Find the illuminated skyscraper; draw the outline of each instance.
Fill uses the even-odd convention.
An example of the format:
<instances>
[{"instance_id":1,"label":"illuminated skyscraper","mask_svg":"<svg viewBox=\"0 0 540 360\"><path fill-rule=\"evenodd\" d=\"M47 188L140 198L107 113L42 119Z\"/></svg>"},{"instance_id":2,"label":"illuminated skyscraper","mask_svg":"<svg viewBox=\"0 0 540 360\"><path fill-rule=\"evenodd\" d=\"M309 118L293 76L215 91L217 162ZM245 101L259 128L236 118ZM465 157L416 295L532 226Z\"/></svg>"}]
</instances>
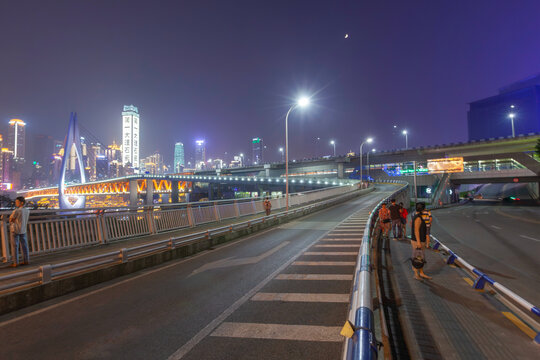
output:
<instances>
[{"instance_id":1,"label":"illuminated skyscraper","mask_svg":"<svg viewBox=\"0 0 540 360\"><path fill-rule=\"evenodd\" d=\"M132 105L124 105L122 114L123 124L123 140L122 144L123 160L123 166L130 166L133 168L139 168L139 120L140 122L138 108Z\"/></svg>"},{"instance_id":2,"label":"illuminated skyscraper","mask_svg":"<svg viewBox=\"0 0 540 360\"><path fill-rule=\"evenodd\" d=\"M8 122L10 126L8 134L8 149L13 152L13 159L16 161L24 161L25 155L25 121L18 119L12 119Z\"/></svg>"},{"instance_id":3,"label":"illuminated skyscraper","mask_svg":"<svg viewBox=\"0 0 540 360\"><path fill-rule=\"evenodd\" d=\"M176 173L183 172L185 165L184 150L184 146L182 142L178 142L175 144L174 153L174 170L172 170Z\"/></svg>"},{"instance_id":4,"label":"illuminated skyscraper","mask_svg":"<svg viewBox=\"0 0 540 360\"><path fill-rule=\"evenodd\" d=\"M195 155L195 167L198 169L204 168L206 165L205 143L205 141L203 140L197 140L196 142Z\"/></svg>"},{"instance_id":5,"label":"illuminated skyscraper","mask_svg":"<svg viewBox=\"0 0 540 360\"><path fill-rule=\"evenodd\" d=\"M263 140L260 138L253 138L252 140L252 144L253 156L252 158L253 164L259 164L259 165L263 163Z\"/></svg>"}]
</instances>

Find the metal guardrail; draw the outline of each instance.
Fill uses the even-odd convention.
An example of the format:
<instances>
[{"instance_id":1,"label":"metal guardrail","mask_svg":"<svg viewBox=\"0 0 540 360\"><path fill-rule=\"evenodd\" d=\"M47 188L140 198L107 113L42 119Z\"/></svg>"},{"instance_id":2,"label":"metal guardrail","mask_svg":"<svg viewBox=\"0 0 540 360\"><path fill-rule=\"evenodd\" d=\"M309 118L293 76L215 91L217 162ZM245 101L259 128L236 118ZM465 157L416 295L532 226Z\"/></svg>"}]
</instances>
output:
<instances>
[{"instance_id":1,"label":"metal guardrail","mask_svg":"<svg viewBox=\"0 0 540 360\"><path fill-rule=\"evenodd\" d=\"M121 264L134 259L151 254L174 249L178 247L196 243L200 241L209 239L213 236L236 230L244 229L269 220L276 219L310 209L335 203L357 191L356 187L344 187L324 190L324 197L318 199L314 196L301 197L308 205L256 219L233 224L173 238L153 242L138 246L125 248L115 251L55 264L44 265L38 268L25 271L21 271L0 277L0 292L7 292L47 283L94 269L109 265ZM277 202L285 203L284 199L273 199ZM301 203L299 195L297 203Z\"/></svg>"},{"instance_id":2,"label":"metal guardrail","mask_svg":"<svg viewBox=\"0 0 540 360\"><path fill-rule=\"evenodd\" d=\"M352 337L347 339L343 355L344 360L360 359L365 360L377 359L378 353L378 343L375 336L373 306L371 286L371 272L372 268L371 253L371 235L378 218L378 211L383 203L387 202L390 198L397 197L403 192L407 191L408 183L394 180L389 180L383 182L404 185L404 186L379 202L372 211L368 219L364 232L355 270L353 290L351 298L348 320L353 326L354 333Z\"/></svg>"},{"instance_id":3,"label":"metal guardrail","mask_svg":"<svg viewBox=\"0 0 540 360\"><path fill-rule=\"evenodd\" d=\"M196 226L202 224L256 214L264 211L261 197L247 199L148 206L132 208L114 208L59 210L31 210L27 231L29 250L31 256L98 244L102 244L121 239L158 233ZM290 194L289 203L293 206L317 200L323 197L338 195L353 189L355 185L347 185ZM10 235L8 221L10 211L0 212L0 261L5 262L11 261ZM284 197L271 199L273 210L281 209L286 206Z\"/></svg>"},{"instance_id":4,"label":"metal guardrail","mask_svg":"<svg viewBox=\"0 0 540 360\"><path fill-rule=\"evenodd\" d=\"M540 308L529 302L503 285L492 279L488 275L469 264L469 263L459 256L435 237L431 235L433 242L433 249L435 250L444 249L449 255L446 263L450 265L455 263L456 261L476 277L473 284L473 288L479 290L484 289L486 283L488 283L497 291L504 295L529 313L535 315L535 319L530 319L537 322L540 321ZM533 340L540 345L540 331L536 330L536 336Z\"/></svg>"}]
</instances>

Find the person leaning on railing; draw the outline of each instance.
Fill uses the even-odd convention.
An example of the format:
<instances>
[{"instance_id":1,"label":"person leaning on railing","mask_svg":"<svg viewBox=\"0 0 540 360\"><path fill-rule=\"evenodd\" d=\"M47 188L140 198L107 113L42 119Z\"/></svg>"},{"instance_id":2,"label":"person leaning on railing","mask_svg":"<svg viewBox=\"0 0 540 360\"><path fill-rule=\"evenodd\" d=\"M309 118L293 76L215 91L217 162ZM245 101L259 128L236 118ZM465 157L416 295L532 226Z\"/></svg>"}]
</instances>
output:
<instances>
[{"instance_id":1,"label":"person leaning on railing","mask_svg":"<svg viewBox=\"0 0 540 360\"><path fill-rule=\"evenodd\" d=\"M16 208L12 213L9 218L10 227L12 256L13 262L11 266L16 268L19 264L18 260L19 248L19 243L21 244L23 256L23 260L22 265L27 265L29 262L29 254L26 231L29 215L29 210L24 207L26 201L24 197L21 196L16 198L15 203Z\"/></svg>"},{"instance_id":2,"label":"person leaning on railing","mask_svg":"<svg viewBox=\"0 0 540 360\"><path fill-rule=\"evenodd\" d=\"M423 267L425 263L425 251L426 243L429 243L429 236L427 232L427 228L426 223L423 218L422 214L425 209L425 203L416 203L416 211L413 218L411 228L411 235L412 255L411 259L412 263L412 268L414 273L415 279L420 280L423 278L428 279L432 278L423 272Z\"/></svg>"}]
</instances>

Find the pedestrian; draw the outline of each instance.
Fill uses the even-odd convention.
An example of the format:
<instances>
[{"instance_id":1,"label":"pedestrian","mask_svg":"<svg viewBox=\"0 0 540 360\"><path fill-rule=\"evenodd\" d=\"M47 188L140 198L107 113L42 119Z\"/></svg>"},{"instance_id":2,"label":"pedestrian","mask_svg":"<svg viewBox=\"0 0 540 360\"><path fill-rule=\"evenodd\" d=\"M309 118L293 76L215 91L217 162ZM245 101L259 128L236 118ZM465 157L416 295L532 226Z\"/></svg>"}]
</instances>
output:
<instances>
[{"instance_id":1,"label":"pedestrian","mask_svg":"<svg viewBox=\"0 0 540 360\"><path fill-rule=\"evenodd\" d=\"M19 242L22 248L23 258L22 266L29 264L29 254L26 231L29 215L29 210L24 207L26 201L24 197L20 196L16 198L15 203L16 208L12 213L9 218L10 227L12 256L13 262L11 266L15 267L19 265Z\"/></svg>"},{"instance_id":2,"label":"pedestrian","mask_svg":"<svg viewBox=\"0 0 540 360\"><path fill-rule=\"evenodd\" d=\"M390 216L391 216L390 212L385 203L383 203L380 210L379 211L379 220L382 232L384 237L388 237L388 236L390 229L391 224L391 220Z\"/></svg>"},{"instance_id":3,"label":"pedestrian","mask_svg":"<svg viewBox=\"0 0 540 360\"><path fill-rule=\"evenodd\" d=\"M406 238L407 237L406 232L406 227L408 214L408 210L403 206L403 202L399 204L400 208L400 214L402 226L402 238Z\"/></svg>"},{"instance_id":4,"label":"pedestrian","mask_svg":"<svg viewBox=\"0 0 540 360\"><path fill-rule=\"evenodd\" d=\"M430 211L426 209L424 209L421 215L423 219L426 224L427 242L426 247L429 247L430 245L430 234L432 222L432 215Z\"/></svg>"},{"instance_id":5,"label":"pedestrian","mask_svg":"<svg viewBox=\"0 0 540 360\"><path fill-rule=\"evenodd\" d=\"M266 214L266 216L269 216L271 212L272 205L271 202L268 197L266 197L263 203L263 206L265 210Z\"/></svg>"},{"instance_id":6,"label":"pedestrian","mask_svg":"<svg viewBox=\"0 0 540 360\"><path fill-rule=\"evenodd\" d=\"M413 218L411 228L412 264L412 268L414 273L415 279L420 280L423 278L428 279L432 278L423 272L423 267L425 263L425 248L428 241L427 228L426 224L423 218L422 214L425 209L425 203L416 203L415 207L416 211Z\"/></svg>"},{"instance_id":7,"label":"pedestrian","mask_svg":"<svg viewBox=\"0 0 540 360\"><path fill-rule=\"evenodd\" d=\"M391 199L391 204L389 208L390 213L391 217L391 221L392 229L394 240L396 240L401 237L401 229L402 225L400 213L400 207L396 204L396 200L395 199Z\"/></svg>"}]
</instances>

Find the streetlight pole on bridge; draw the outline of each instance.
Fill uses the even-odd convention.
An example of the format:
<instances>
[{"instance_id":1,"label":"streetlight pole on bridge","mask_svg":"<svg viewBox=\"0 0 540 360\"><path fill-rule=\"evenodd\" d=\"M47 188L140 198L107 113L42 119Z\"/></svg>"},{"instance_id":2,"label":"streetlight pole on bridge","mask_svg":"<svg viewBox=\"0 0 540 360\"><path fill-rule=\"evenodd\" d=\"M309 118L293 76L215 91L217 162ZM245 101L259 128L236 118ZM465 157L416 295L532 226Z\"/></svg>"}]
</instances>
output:
<instances>
[{"instance_id":1,"label":"streetlight pole on bridge","mask_svg":"<svg viewBox=\"0 0 540 360\"><path fill-rule=\"evenodd\" d=\"M336 157L336 143L333 139L332 141L331 139L330 144L333 145L333 156Z\"/></svg>"},{"instance_id":2,"label":"streetlight pole on bridge","mask_svg":"<svg viewBox=\"0 0 540 360\"><path fill-rule=\"evenodd\" d=\"M285 172L286 178L286 210L289 211L289 191L288 170L288 162L289 164L288 155L288 119L289 115L295 108L300 107L305 107L309 105L310 101L309 97L302 97L296 103L291 106L286 115L285 122L285 162L286 174Z\"/></svg>"},{"instance_id":3,"label":"streetlight pole on bridge","mask_svg":"<svg viewBox=\"0 0 540 360\"><path fill-rule=\"evenodd\" d=\"M407 130L403 130L402 133L404 136L405 134L406 146L406 150L408 150L408 134Z\"/></svg>"},{"instance_id":4,"label":"streetlight pole on bridge","mask_svg":"<svg viewBox=\"0 0 540 360\"><path fill-rule=\"evenodd\" d=\"M362 189L363 187L363 158L363 145L366 143L371 143L373 140L373 138L369 137L371 138L368 138L360 144L360 182ZM369 155L369 152L368 153Z\"/></svg>"}]
</instances>

